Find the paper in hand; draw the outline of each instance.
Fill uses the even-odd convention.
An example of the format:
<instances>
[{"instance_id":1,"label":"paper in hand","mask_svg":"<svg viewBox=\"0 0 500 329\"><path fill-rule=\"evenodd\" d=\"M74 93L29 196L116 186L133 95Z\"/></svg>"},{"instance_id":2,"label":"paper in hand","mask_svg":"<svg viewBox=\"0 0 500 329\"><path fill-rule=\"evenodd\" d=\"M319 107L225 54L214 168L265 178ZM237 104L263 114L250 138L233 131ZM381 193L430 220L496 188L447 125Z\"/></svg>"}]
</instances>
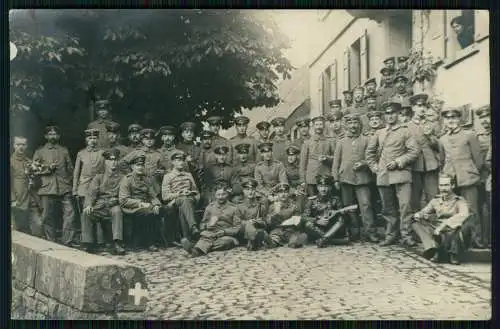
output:
<instances>
[{"instance_id":1,"label":"paper in hand","mask_svg":"<svg viewBox=\"0 0 500 329\"><path fill-rule=\"evenodd\" d=\"M292 216L292 217L286 220L279 225L281 226L298 226L300 224L301 218L300 216Z\"/></svg>"}]
</instances>

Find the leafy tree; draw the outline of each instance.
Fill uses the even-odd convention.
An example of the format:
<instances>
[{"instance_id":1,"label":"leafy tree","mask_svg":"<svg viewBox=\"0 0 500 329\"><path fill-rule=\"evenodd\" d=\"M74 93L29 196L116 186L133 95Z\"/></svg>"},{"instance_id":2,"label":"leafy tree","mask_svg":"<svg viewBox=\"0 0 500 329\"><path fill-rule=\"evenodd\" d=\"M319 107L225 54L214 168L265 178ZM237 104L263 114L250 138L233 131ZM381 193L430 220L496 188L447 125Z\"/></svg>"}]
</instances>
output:
<instances>
[{"instance_id":1,"label":"leafy tree","mask_svg":"<svg viewBox=\"0 0 500 329\"><path fill-rule=\"evenodd\" d=\"M226 129L236 113L241 113L242 108L269 107L277 105L279 101L276 84L281 79L288 79L293 68L281 52L288 47L288 39L281 34L268 13L263 11L217 10L36 10L32 18L22 9L11 14L10 38L18 48L18 57L11 62L11 114L15 116L27 111L44 125L48 121L63 122L69 131L83 131L89 119L89 107L96 98L108 98L111 102L115 118L124 125L136 122L155 128L163 124L176 125L185 120L199 122L211 115L222 115Z\"/></svg>"}]
</instances>

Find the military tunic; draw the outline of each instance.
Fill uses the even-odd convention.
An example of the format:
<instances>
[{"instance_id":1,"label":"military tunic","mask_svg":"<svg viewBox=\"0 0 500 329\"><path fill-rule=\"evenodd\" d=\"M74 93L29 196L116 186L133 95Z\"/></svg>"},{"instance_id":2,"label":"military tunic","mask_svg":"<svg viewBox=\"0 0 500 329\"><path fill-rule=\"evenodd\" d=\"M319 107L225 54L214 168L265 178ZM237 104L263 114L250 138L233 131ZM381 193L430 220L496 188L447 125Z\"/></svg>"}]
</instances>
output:
<instances>
[{"instance_id":1,"label":"military tunic","mask_svg":"<svg viewBox=\"0 0 500 329\"><path fill-rule=\"evenodd\" d=\"M472 223L468 220L470 216L469 208L464 198L456 195L451 195L449 199L444 200L439 197L432 199L426 207L416 214L425 219L413 223L412 228L422 241L426 253L432 253L440 249L441 251L459 256L469 244L471 240L471 235ZM436 241L434 232L437 228L444 228L439 235L441 242Z\"/></svg>"},{"instance_id":2,"label":"military tunic","mask_svg":"<svg viewBox=\"0 0 500 329\"><path fill-rule=\"evenodd\" d=\"M231 249L239 245L237 237L241 230L241 219L239 216L239 211L236 206L228 202L220 204L216 201L209 204L206 208L200 226L201 231L200 238L194 247L206 254L211 251ZM221 231L221 235L216 234Z\"/></svg>"},{"instance_id":3,"label":"military tunic","mask_svg":"<svg viewBox=\"0 0 500 329\"><path fill-rule=\"evenodd\" d=\"M105 236L110 235L109 225L111 223L112 239L121 241L123 238L123 214L120 207L119 200L119 189L120 183L124 176L119 170L114 171L107 171L95 175L89 185L87 194L84 203L84 208L92 207L92 213L88 215L84 213L82 215L82 243L94 243L93 230L95 224L100 224Z\"/></svg>"},{"instance_id":4,"label":"military tunic","mask_svg":"<svg viewBox=\"0 0 500 329\"><path fill-rule=\"evenodd\" d=\"M30 223L30 216L32 211L39 207L39 203L37 197L34 192L34 177L29 177L32 176L31 159L24 155L13 153L10 158L10 172L11 204L16 204L11 208L13 217L12 223L17 230L27 233L32 233L36 235L40 235L40 228L34 226L34 222Z\"/></svg>"},{"instance_id":5,"label":"military tunic","mask_svg":"<svg viewBox=\"0 0 500 329\"><path fill-rule=\"evenodd\" d=\"M273 144L273 156L274 160L280 161L281 163L285 163L287 159L287 157L286 150L289 144L289 142L286 136L280 136L276 135L271 141Z\"/></svg>"},{"instance_id":6,"label":"military tunic","mask_svg":"<svg viewBox=\"0 0 500 329\"><path fill-rule=\"evenodd\" d=\"M118 144L119 143L112 145L113 144L108 144L108 147L105 149L108 150L115 149L119 151L119 159L121 159L127 155L130 151L129 147L126 146L122 144Z\"/></svg>"},{"instance_id":7,"label":"military tunic","mask_svg":"<svg viewBox=\"0 0 500 329\"><path fill-rule=\"evenodd\" d=\"M249 144L250 146L248 156L248 161L250 162L254 162L256 161L257 151L257 140L251 136L244 136L236 135L229 140L231 144L232 149L234 149L236 145L241 144ZM238 154L237 152L233 152L233 156L232 163L236 165L237 164L239 163Z\"/></svg>"},{"instance_id":8,"label":"military tunic","mask_svg":"<svg viewBox=\"0 0 500 329\"><path fill-rule=\"evenodd\" d=\"M254 241L257 237L260 231L265 232L266 224L265 218L266 218L269 205L266 199L261 200L253 199L254 200L245 199L242 204L238 206L239 213L239 217L242 222L242 231L244 234L244 240Z\"/></svg>"},{"instance_id":9,"label":"military tunic","mask_svg":"<svg viewBox=\"0 0 500 329\"><path fill-rule=\"evenodd\" d=\"M240 162L234 166L234 168L236 179L235 183L233 187L233 193L236 195L243 193L243 189L241 185L245 180L250 178L252 179L254 178L255 168L256 164L252 162L249 162L243 163Z\"/></svg>"},{"instance_id":10,"label":"military tunic","mask_svg":"<svg viewBox=\"0 0 500 329\"><path fill-rule=\"evenodd\" d=\"M324 136L315 135L303 144L300 155L300 177L301 181L312 186L316 184L316 176L320 174L330 174L335 145L335 142ZM319 161L322 156L326 157L326 161Z\"/></svg>"},{"instance_id":11,"label":"military tunic","mask_svg":"<svg viewBox=\"0 0 500 329\"><path fill-rule=\"evenodd\" d=\"M234 169L230 164L225 162L221 164L215 164L207 166L204 170L203 175L203 180L202 189L204 196L204 200L205 204L209 204L211 200L215 191L217 181L225 181L232 189L237 182L238 182L238 178Z\"/></svg>"},{"instance_id":12,"label":"military tunic","mask_svg":"<svg viewBox=\"0 0 500 329\"><path fill-rule=\"evenodd\" d=\"M286 202L276 201L269 206L268 215L266 219L267 228L269 232L270 242L271 242L270 247L277 247L286 245L293 241L293 245L289 245L292 247L298 247L307 243L307 237L300 232L299 228L295 227L280 227L281 223L295 215L300 215L299 209L292 199L288 199Z\"/></svg>"},{"instance_id":13,"label":"military tunic","mask_svg":"<svg viewBox=\"0 0 500 329\"><path fill-rule=\"evenodd\" d=\"M269 163L265 161L262 161L257 164L255 168L254 177L258 184L259 188L265 195L269 195L271 190L276 184L281 183L288 183L286 172L284 165L280 161L274 160Z\"/></svg>"},{"instance_id":14,"label":"military tunic","mask_svg":"<svg viewBox=\"0 0 500 329\"><path fill-rule=\"evenodd\" d=\"M78 152L75 164L75 167L73 177L73 195L78 196L82 198L86 196L91 182L95 175L104 171L104 163L105 161L102 155L104 151L103 150L86 148Z\"/></svg>"},{"instance_id":15,"label":"military tunic","mask_svg":"<svg viewBox=\"0 0 500 329\"><path fill-rule=\"evenodd\" d=\"M338 222L346 223L341 215L338 215L330 219L328 224L325 226L318 225L318 220L327 216L330 211L338 210L341 206L340 200L336 197L331 197L323 198L315 197L312 199L308 200L303 213L304 227L306 233L311 241L315 241L319 239L324 238L326 233ZM344 224L340 231L327 238L344 237L347 235L346 225Z\"/></svg>"}]
</instances>

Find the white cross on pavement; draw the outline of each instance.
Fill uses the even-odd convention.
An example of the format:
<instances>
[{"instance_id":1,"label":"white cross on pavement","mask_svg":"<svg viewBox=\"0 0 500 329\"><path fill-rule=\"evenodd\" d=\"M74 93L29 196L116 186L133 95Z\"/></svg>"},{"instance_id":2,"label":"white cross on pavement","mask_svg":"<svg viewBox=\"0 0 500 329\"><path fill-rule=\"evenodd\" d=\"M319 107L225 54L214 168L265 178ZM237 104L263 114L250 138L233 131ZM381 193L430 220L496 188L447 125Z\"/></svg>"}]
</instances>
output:
<instances>
[{"instance_id":1,"label":"white cross on pavement","mask_svg":"<svg viewBox=\"0 0 500 329\"><path fill-rule=\"evenodd\" d=\"M129 296L134 296L134 303L135 305L139 305L141 300L143 297L146 298L148 297L148 292L146 289L142 289L141 286L141 282L140 284L139 282L135 284L135 288L133 289L129 289Z\"/></svg>"}]
</instances>

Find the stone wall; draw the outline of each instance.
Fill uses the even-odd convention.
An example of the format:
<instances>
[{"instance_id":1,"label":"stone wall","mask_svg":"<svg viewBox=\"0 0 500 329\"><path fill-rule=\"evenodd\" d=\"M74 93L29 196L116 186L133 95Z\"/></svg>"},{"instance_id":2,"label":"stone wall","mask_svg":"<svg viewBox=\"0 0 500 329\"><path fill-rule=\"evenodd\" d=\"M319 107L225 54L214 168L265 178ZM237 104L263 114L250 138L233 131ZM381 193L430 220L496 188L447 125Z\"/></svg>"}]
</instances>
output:
<instances>
[{"instance_id":1,"label":"stone wall","mask_svg":"<svg viewBox=\"0 0 500 329\"><path fill-rule=\"evenodd\" d=\"M19 232L13 231L12 236L12 294L11 315L12 319L143 319L147 301L147 285L144 273L138 268L126 263L87 253L60 245ZM138 292L146 297L138 298Z\"/></svg>"}]
</instances>

